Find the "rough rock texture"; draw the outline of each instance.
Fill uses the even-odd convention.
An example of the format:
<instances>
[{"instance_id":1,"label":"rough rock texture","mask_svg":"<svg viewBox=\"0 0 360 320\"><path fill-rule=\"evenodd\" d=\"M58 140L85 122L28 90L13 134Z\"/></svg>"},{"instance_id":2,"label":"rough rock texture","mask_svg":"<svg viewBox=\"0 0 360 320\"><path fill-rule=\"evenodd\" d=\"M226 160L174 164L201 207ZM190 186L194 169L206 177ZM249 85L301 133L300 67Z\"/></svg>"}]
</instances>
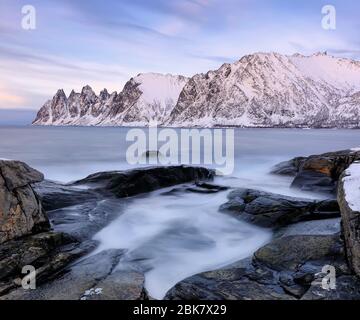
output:
<instances>
[{"instance_id":1,"label":"rough rock texture","mask_svg":"<svg viewBox=\"0 0 360 320\"><path fill-rule=\"evenodd\" d=\"M288 56L275 53L257 53L245 56L235 63L223 65L217 70L193 76L188 82L181 93L177 104L171 114L169 121L169 125L190 126L219 126L228 125L252 127L359 127L360 62L329 56L325 53L320 53L309 56L298 55Z\"/></svg>"},{"instance_id":2,"label":"rough rock texture","mask_svg":"<svg viewBox=\"0 0 360 320\"><path fill-rule=\"evenodd\" d=\"M360 174L355 175L351 170L346 170L343 174L340 180L338 191L338 200L341 210L343 228L347 252L347 256L350 264L355 273L360 277L360 204ZM353 201L350 196L351 193L358 194L357 206ZM360 164L354 164L349 168L356 166L360 168Z\"/></svg>"},{"instance_id":3,"label":"rough rock texture","mask_svg":"<svg viewBox=\"0 0 360 320\"><path fill-rule=\"evenodd\" d=\"M47 101L39 111L33 123L35 125L87 125L92 126L99 125L103 126L114 125L134 126L147 125L154 121L160 124L167 118L176 104L180 93L188 79L182 76L156 74L154 73L146 73L130 79L125 85L123 90L119 93L115 92L111 94L105 89L97 96L90 86L85 86L80 94L73 91L67 98L63 90L59 90L52 100Z\"/></svg>"},{"instance_id":4,"label":"rough rock texture","mask_svg":"<svg viewBox=\"0 0 360 320\"><path fill-rule=\"evenodd\" d=\"M191 182L196 182L204 180L209 180L213 179L215 175L215 171L204 168L184 166L170 166L166 167L155 167L119 172L111 172L97 173L75 183L72 185L95 185L95 189L111 192L118 197L128 197L147 192L149 192L174 185Z\"/></svg>"},{"instance_id":5,"label":"rough rock texture","mask_svg":"<svg viewBox=\"0 0 360 320\"><path fill-rule=\"evenodd\" d=\"M299 157L279 164L273 168L272 173L276 174L296 176L295 177L291 187L299 188L305 191L310 191L330 193L335 193L337 189L337 183L342 173L355 161L360 160L360 151L354 150L342 150L344 151L332 152L319 155L314 155L307 157Z\"/></svg>"},{"instance_id":6,"label":"rough rock texture","mask_svg":"<svg viewBox=\"0 0 360 320\"><path fill-rule=\"evenodd\" d=\"M38 182L34 187L45 204L55 232L44 232L7 241L0 246L0 299L12 300L17 299L113 300L141 300L148 299L144 286L144 273L135 268L116 269L123 254L123 250L112 250L104 251L69 265L70 263L95 249L97 242L90 240L93 235L120 214L129 199L123 198L178 184L189 183L185 188L205 192L217 192L225 188L204 182L213 179L214 171L201 168L180 166L178 167L158 167L129 171L99 173L72 184L66 185L48 181ZM21 188L24 182L28 183L42 180L42 175L23 165L31 173L23 179L17 167L9 167L5 172L6 179L15 176L11 180L14 192ZM24 290L21 286L21 268L26 265L33 265L37 271L37 290Z\"/></svg>"},{"instance_id":7,"label":"rough rock texture","mask_svg":"<svg viewBox=\"0 0 360 320\"><path fill-rule=\"evenodd\" d=\"M329 200L319 201L296 198L279 195L266 192L248 189L235 189L228 196L229 201L220 207L220 210L227 213L231 213L251 223L264 227L279 228L284 226L302 221L326 219L340 217L340 212L338 204L335 200Z\"/></svg>"},{"instance_id":8,"label":"rough rock texture","mask_svg":"<svg viewBox=\"0 0 360 320\"><path fill-rule=\"evenodd\" d=\"M298 235L296 236L288 236L275 240L261 248L255 253L252 259L247 259L228 267L213 271L199 274L181 281L167 293L165 299L174 300L205 300L209 299L220 300L283 300L306 299L316 300L323 299L360 299L359 280L351 274L346 263L343 245L338 235L325 235L321 236L311 235ZM325 265L331 265L336 268L337 282L337 291L329 292L323 289L317 278Z\"/></svg>"},{"instance_id":9,"label":"rough rock texture","mask_svg":"<svg viewBox=\"0 0 360 320\"><path fill-rule=\"evenodd\" d=\"M144 286L144 276L134 271L114 271L124 251L114 249L100 252L78 262L62 271L60 275L53 281L44 284L40 286L35 290L25 290L20 288L0 298L4 300L80 300L94 299L99 300L103 299L108 300L112 299L116 300L129 299L143 299L147 298Z\"/></svg>"},{"instance_id":10,"label":"rough rock texture","mask_svg":"<svg viewBox=\"0 0 360 320\"><path fill-rule=\"evenodd\" d=\"M45 232L20 238L22 239L11 240L5 243L0 246L0 296L7 293L9 291L21 286L21 279L25 276L21 272L23 267L27 265L33 265L36 269L36 281L37 285L50 280L62 269L71 262L76 259L94 249L96 243L91 241L80 244L66 234L55 232Z\"/></svg>"},{"instance_id":11,"label":"rough rock texture","mask_svg":"<svg viewBox=\"0 0 360 320\"><path fill-rule=\"evenodd\" d=\"M109 94L105 89L97 97L89 86L84 87L81 93L72 92L68 98L62 89L41 108L33 124L39 125L147 125L154 120L163 125L178 126L234 126L257 127L342 127L352 128L360 126L360 63L355 60L333 57L321 52L310 56L297 54L290 56L273 53L255 53L246 56L231 64L225 63L217 70L195 75L190 79L180 76L153 74L141 74L129 80L120 93Z\"/></svg>"},{"instance_id":12,"label":"rough rock texture","mask_svg":"<svg viewBox=\"0 0 360 320\"><path fill-rule=\"evenodd\" d=\"M6 241L36 232L45 231L49 229L49 223L45 213L39 200L31 185L33 183L43 181L43 175L30 167L24 163L17 161L8 161L0 160L0 244Z\"/></svg>"},{"instance_id":13,"label":"rough rock texture","mask_svg":"<svg viewBox=\"0 0 360 320\"><path fill-rule=\"evenodd\" d=\"M121 213L129 200L124 198L156 190L162 188L185 183L197 183L197 185L181 186L175 188L185 188L193 192L216 192L224 188L203 182L213 179L215 173L211 170L194 167L178 166L176 167L153 167L134 170L97 173L74 183L65 185L47 181L36 184L35 188L42 200L52 224L57 231L68 233L79 241L87 240Z\"/></svg>"}]
</instances>

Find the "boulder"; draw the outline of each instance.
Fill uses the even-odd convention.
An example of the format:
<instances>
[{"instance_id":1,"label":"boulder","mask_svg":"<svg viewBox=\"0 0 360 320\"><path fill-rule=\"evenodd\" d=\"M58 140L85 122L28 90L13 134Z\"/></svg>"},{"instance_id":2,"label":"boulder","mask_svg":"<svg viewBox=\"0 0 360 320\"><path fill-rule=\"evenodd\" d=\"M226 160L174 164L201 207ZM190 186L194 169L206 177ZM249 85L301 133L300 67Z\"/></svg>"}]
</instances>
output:
<instances>
[{"instance_id":1,"label":"boulder","mask_svg":"<svg viewBox=\"0 0 360 320\"><path fill-rule=\"evenodd\" d=\"M0 160L0 244L10 240L34 233L49 230L50 225L44 210L43 209L40 201L31 184L42 181L44 176L41 173L30 167L24 163L17 161Z\"/></svg>"},{"instance_id":2,"label":"boulder","mask_svg":"<svg viewBox=\"0 0 360 320\"><path fill-rule=\"evenodd\" d=\"M280 163L272 169L271 173L275 174L295 176L292 187L301 189L305 191L311 191L327 193L335 193L337 189L337 183L342 173L354 162L360 159L360 150L345 150L336 152L332 152L319 155L314 155L307 157L298 157L288 161Z\"/></svg>"},{"instance_id":3,"label":"boulder","mask_svg":"<svg viewBox=\"0 0 360 320\"><path fill-rule=\"evenodd\" d=\"M326 219L340 217L340 212L338 204L335 200L328 200L318 201L284 196L257 190L247 189L236 189L228 195L229 201L220 207L220 211L233 214L247 221L262 227L279 228L302 221Z\"/></svg>"},{"instance_id":4,"label":"boulder","mask_svg":"<svg viewBox=\"0 0 360 320\"><path fill-rule=\"evenodd\" d=\"M64 269L56 279L39 286L34 290L26 290L19 288L0 298L3 300L98 300L147 299L146 292L144 288L144 274L130 270L115 271L124 250L114 249L101 252L83 259Z\"/></svg>"},{"instance_id":5,"label":"boulder","mask_svg":"<svg viewBox=\"0 0 360 320\"><path fill-rule=\"evenodd\" d=\"M298 235L284 237L274 240L257 251L252 258L244 260L230 266L216 270L199 274L188 278L175 285L166 295L165 299L172 300L289 300L302 299L306 300L335 299L360 299L360 293L358 289L359 280L353 276L347 266L342 242L339 235ZM321 284L319 277L325 265L330 265L335 267L338 284L337 289L329 293Z\"/></svg>"},{"instance_id":6,"label":"boulder","mask_svg":"<svg viewBox=\"0 0 360 320\"><path fill-rule=\"evenodd\" d=\"M338 200L341 211L342 221L348 260L352 268L357 275L360 276L360 163L355 163L350 166L350 168L344 172L340 180L338 191Z\"/></svg>"},{"instance_id":7,"label":"boulder","mask_svg":"<svg viewBox=\"0 0 360 320\"><path fill-rule=\"evenodd\" d=\"M73 186L82 185L92 186L93 188L102 192L108 191L109 192L117 197L128 197L144 193L149 192L179 184L193 182L212 180L215 175L215 171L206 168L183 166L169 166L167 167L154 167L138 169L126 171L104 172L91 175L84 179L76 182L72 184Z\"/></svg>"},{"instance_id":8,"label":"boulder","mask_svg":"<svg viewBox=\"0 0 360 320\"><path fill-rule=\"evenodd\" d=\"M9 291L15 289L21 285L21 280L24 276L21 271L24 266L29 265L33 266L36 270L36 283L40 284L50 280L58 272L71 262L83 255L87 253L95 247L95 242L85 242L81 244L77 242L72 238L65 234L56 232L45 232L8 241L0 246L0 296L5 294Z\"/></svg>"}]
</instances>

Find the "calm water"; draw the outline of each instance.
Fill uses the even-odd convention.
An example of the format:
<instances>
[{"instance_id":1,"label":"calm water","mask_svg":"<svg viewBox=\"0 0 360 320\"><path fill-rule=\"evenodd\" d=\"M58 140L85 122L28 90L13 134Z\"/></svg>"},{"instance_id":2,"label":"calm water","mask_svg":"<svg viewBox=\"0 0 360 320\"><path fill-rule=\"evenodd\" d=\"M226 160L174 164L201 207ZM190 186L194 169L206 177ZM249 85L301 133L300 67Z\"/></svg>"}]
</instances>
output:
<instances>
[{"instance_id":1,"label":"calm water","mask_svg":"<svg viewBox=\"0 0 360 320\"><path fill-rule=\"evenodd\" d=\"M218 212L218 207L226 201L227 192L210 195L193 194L163 195L163 189L132 202L123 213L94 237L101 242L98 251L110 248L123 248L128 250L118 267L119 269L133 261L142 261L142 266L146 272L146 286L151 296L161 298L177 282L186 277L202 271L210 270L236 261L250 255L271 238L270 232L250 225ZM100 171L133 168L126 163L125 152L128 145L125 141L127 128L56 128L20 127L0 128L0 158L16 159L24 161L43 172L48 179L66 182L82 178L89 174ZM256 188L283 194L316 198L321 196L314 194L306 194L289 188L291 179L284 177L275 177L268 174L271 167L278 162L297 156L314 154L360 146L360 130L307 130L285 129L238 129L235 133L235 173L230 177L217 178L216 182L232 186Z\"/></svg>"}]
</instances>

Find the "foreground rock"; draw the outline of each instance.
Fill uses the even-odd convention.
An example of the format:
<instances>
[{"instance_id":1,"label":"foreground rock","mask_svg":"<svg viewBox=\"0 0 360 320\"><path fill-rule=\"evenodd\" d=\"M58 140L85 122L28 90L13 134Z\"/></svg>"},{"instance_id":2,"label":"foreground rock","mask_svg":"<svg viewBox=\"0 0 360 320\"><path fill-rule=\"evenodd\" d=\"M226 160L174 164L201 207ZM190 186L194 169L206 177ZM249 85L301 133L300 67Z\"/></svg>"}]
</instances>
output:
<instances>
[{"instance_id":1,"label":"foreground rock","mask_svg":"<svg viewBox=\"0 0 360 320\"><path fill-rule=\"evenodd\" d=\"M123 250L112 250L104 251L74 263L78 259L94 250L98 244L90 239L94 234L123 212L124 206L130 201L141 201L141 196L135 200L128 197L174 185L189 183L197 190L220 191L224 188L206 183L213 178L214 172L206 169L189 167L146 168L132 171L99 173L68 185L45 181L40 173L22 164L24 168L14 168L10 175L7 171L1 175L7 178L6 192L13 192L13 196L19 196L21 188L29 188L36 200L31 207L29 201L24 202L26 210L36 206L38 214L42 214L47 223L45 228L28 228L28 234L23 233L21 238L4 242L0 247L0 299L13 300L55 299L59 300L139 300L148 299L144 286L144 273L135 268L117 269ZM26 264L36 268L36 290L25 290L21 287L22 269ZM54 232L43 232L50 228L46 215L34 190L39 194L48 212ZM0 204L6 206L9 197L6 193ZM20 222L14 221L15 231ZM22 172L30 174L24 178ZM37 182L34 186L29 184Z\"/></svg>"},{"instance_id":2,"label":"foreground rock","mask_svg":"<svg viewBox=\"0 0 360 320\"><path fill-rule=\"evenodd\" d=\"M101 192L108 191L118 197L128 197L176 185L190 182L194 182L212 180L215 175L215 171L204 168L183 166L170 166L168 167L157 167L140 169L118 172L110 172L98 173L90 176L73 184L74 186L81 185L90 185Z\"/></svg>"},{"instance_id":3,"label":"foreground rock","mask_svg":"<svg viewBox=\"0 0 360 320\"><path fill-rule=\"evenodd\" d=\"M62 271L60 275L53 281L40 286L35 290L25 290L20 288L0 298L4 300L141 300L146 299L147 295L144 286L144 278L143 274L132 270L114 271L123 253L123 250L107 250L80 261Z\"/></svg>"},{"instance_id":4,"label":"foreground rock","mask_svg":"<svg viewBox=\"0 0 360 320\"><path fill-rule=\"evenodd\" d=\"M319 220L340 217L340 212L338 204L335 200L330 200L318 201L284 196L256 190L248 189L236 189L228 195L229 201L220 207L220 211L233 214L251 223L264 227L279 228L302 221Z\"/></svg>"},{"instance_id":5,"label":"foreground rock","mask_svg":"<svg viewBox=\"0 0 360 320\"><path fill-rule=\"evenodd\" d=\"M50 281L58 272L71 262L94 249L96 244L91 241L80 244L66 234L54 232L46 232L14 240L8 241L0 246L0 296L16 288L21 288L21 280L25 275L21 272L24 266L30 265L36 268L36 281L37 285Z\"/></svg>"},{"instance_id":6,"label":"foreground rock","mask_svg":"<svg viewBox=\"0 0 360 320\"><path fill-rule=\"evenodd\" d=\"M122 213L129 201L142 201L129 196L137 196L141 197L147 192L153 191L158 189L181 184L191 184L191 186L179 186L174 188L188 189L186 191L210 193L221 191L223 187L213 185L206 182L213 179L215 172L204 168L181 166L174 167L155 167L124 171L105 172L94 174L82 180L69 184L61 184L49 181L44 181L35 185L35 189L42 199L44 206L48 211L48 215L55 230L68 233L79 241L89 240L97 232Z\"/></svg>"},{"instance_id":7,"label":"foreground rock","mask_svg":"<svg viewBox=\"0 0 360 320\"><path fill-rule=\"evenodd\" d=\"M261 248L254 254L253 258L247 259L226 268L199 274L181 281L167 293L166 299L173 300L283 300L308 299L314 300L329 299L360 299L360 288L358 278L352 274L347 266L343 246L339 235L296 235L283 237L275 240ZM324 276L322 269L326 264L336 267L337 290L326 290L322 288L321 281Z\"/></svg>"},{"instance_id":8,"label":"foreground rock","mask_svg":"<svg viewBox=\"0 0 360 320\"><path fill-rule=\"evenodd\" d=\"M45 213L39 200L31 185L33 183L43 181L43 175L39 172L31 168L24 163L17 161L8 161L0 160L0 244L12 239L38 232L49 230L50 225Z\"/></svg>"},{"instance_id":9,"label":"foreground rock","mask_svg":"<svg viewBox=\"0 0 360 320\"><path fill-rule=\"evenodd\" d=\"M273 168L272 173L277 174L295 176L291 187L299 188L305 191L310 191L330 193L335 193L337 190L337 183L342 173L354 162L360 159L360 150L354 149L352 150L347 150L327 153L319 155L314 155L307 157L298 157L288 161L279 164Z\"/></svg>"},{"instance_id":10,"label":"foreground rock","mask_svg":"<svg viewBox=\"0 0 360 320\"><path fill-rule=\"evenodd\" d=\"M354 163L343 174L339 184L338 199L340 205L342 217L344 233L347 251L347 257L352 268L356 274L360 276L360 163Z\"/></svg>"}]
</instances>

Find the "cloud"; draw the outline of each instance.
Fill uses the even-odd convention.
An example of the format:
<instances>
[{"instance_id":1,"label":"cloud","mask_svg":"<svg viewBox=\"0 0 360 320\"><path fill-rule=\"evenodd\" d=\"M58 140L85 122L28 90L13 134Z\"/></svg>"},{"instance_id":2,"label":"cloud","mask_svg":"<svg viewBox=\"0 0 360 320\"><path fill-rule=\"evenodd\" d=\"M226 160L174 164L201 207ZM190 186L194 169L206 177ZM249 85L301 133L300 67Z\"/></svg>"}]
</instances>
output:
<instances>
[{"instance_id":1,"label":"cloud","mask_svg":"<svg viewBox=\"0 0 360 320\"><path fill-rule=\"evenodd\" d=\"M232 57L220 56L204 55L198 54L200 55L193 54L191 54L189 55L197 59L206 60L219 63L232 63L239 59L239 57Z\"/></svg>"}]
</instances>

